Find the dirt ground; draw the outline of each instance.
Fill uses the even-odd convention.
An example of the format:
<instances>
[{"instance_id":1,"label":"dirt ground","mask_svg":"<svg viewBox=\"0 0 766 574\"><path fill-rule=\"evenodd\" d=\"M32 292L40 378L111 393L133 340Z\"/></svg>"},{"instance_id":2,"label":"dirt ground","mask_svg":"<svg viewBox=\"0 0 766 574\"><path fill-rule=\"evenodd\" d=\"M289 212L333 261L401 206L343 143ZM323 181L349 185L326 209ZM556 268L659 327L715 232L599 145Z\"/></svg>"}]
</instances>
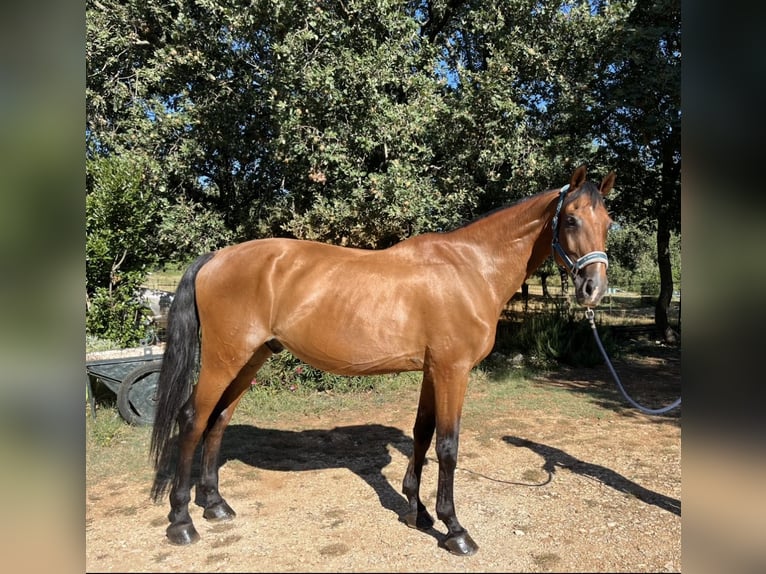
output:
<instances>
[{"instance_id":1,"label":"dirt ground","mask_svg":"<svg viewBox=\"0 0 766 574\"><path fill-rule=\"evenodd\" d=\"M202 518L202 508L192 505L192 515L202 540L188 547L176 547L166 541L168 503L154 504L149 498L150 482L133 474L86 479L86 567L89 572L669 572L681 571L681 429L679 409L663 416L647 416L626 405L617 394L606 366L580 370L564 369L536 381L543 390L567 389L589 408L574 414L543 405L519 407L509 400L493 398L491 408L483 406L484 390L468 388L455 481L455 501L458 518L480 547L476 555L458 558L439 546L447 529L439 520L428 533L409 529L399 519L407 507L400 486L412 448L411 433L418 391L408 389L396 404L338 411L326 416L303 415L262 428L233 421L225 435L219 480L222 494L239 515L232 521L212 524ZM654 407L671 402L680 392L680 350L658 348L658 353L613 362L627 388L637 390L636 398ZM434 515L437 469L433 447L423 474L421 493L430 512Z\"/></svg>"}]
</instances>

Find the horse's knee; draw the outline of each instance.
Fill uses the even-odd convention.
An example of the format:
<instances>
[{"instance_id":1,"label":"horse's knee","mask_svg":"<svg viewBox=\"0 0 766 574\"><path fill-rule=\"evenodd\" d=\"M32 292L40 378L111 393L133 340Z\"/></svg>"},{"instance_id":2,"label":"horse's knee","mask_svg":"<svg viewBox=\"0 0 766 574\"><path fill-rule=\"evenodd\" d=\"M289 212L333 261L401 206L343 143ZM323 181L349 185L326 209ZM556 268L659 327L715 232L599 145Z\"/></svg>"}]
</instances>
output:
<instances>
[{"instance_id":1,"label":"horse's knee","mask_svg":"<svg viewBox=\"0 0 766 574\"><path fill-rule=\"evenodd\" d=\"M436 452L439 463L449 469L450 468L454 469L456 465L459 441L457 435L453 435L449 436L437 437Z\"/></svg>"}]
</instances>

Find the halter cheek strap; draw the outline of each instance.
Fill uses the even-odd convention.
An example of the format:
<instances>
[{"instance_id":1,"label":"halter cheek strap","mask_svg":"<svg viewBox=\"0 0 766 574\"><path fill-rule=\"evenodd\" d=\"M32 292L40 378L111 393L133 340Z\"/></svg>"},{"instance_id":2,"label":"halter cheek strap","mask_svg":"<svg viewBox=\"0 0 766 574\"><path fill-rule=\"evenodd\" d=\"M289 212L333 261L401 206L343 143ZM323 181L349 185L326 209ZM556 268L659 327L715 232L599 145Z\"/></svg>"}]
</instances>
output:
<instances>
[{"instance_id":1,"label":"halter cheek strap","mask_svg":"<svg viewBox=\"0 0 766 574\"><path fill-rule=\"evenodd\" d=\"M601 251L593 251L584 255L575 261L573 261L560 245L558 237L559 235L559 217L565 197L570 188L569 183L561 188L558 202L552 222L553 231L552 248L554 254L558 254L564 263L564 267L559 265L560 268L565 270L573 277L577 275L582 268L592 263L601 262L608 268L608 258L606 253Z\"/></svg>"}]
</instances>

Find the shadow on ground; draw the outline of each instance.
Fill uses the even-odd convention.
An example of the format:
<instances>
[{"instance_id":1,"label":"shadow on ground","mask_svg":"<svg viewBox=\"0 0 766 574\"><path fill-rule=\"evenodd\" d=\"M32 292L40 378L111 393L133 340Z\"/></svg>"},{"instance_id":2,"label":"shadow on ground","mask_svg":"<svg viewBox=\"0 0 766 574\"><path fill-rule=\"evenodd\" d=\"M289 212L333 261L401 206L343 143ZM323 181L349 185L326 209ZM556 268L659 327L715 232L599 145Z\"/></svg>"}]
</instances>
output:
<instances>
[{"instance_id":1,"label":"shadow on ground","mask_svg":"<svg viewBox=\"0 0 766 574\"><path fill-rule=\"evenodd\" d=\"M560 449L518 437L504 435L503 440L510 445L527 448L541 456L544 460L543 469L552 476L559 468L566 468L574 473L592 478L620 492L631 495L648 504L653 505L681 517L681 501L650 490L630 480L618 473L606 467L586 462L572 456Z\"/></svg>"}]
</instances>

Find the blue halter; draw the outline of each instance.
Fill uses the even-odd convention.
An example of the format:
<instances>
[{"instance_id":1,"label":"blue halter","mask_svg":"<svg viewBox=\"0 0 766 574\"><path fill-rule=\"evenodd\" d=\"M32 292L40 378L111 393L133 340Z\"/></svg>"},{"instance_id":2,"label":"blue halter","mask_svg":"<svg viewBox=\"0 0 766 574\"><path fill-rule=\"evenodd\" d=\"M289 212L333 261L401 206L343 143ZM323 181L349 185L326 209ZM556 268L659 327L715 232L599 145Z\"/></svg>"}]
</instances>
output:
<instances>
[{"instance_id":1,"label":"blue halter","mask_svg":"<svg viewBox=\"0 0 766 574\"><path fill-rule=\"evenodd\" d=\"M552 248L554 254L558 254L564 263L563 267L557 263L560 269L567 271L573 278L578 274L581 269L590 264L596 262L602 262L608 268L608 258L606 253L601 251L593 251L573 261L560 245L559 240L559 216L566 195L570 188L569 183L561 188L558 202L552 222L553 231Z\"/></svg>"}]
</instances>

